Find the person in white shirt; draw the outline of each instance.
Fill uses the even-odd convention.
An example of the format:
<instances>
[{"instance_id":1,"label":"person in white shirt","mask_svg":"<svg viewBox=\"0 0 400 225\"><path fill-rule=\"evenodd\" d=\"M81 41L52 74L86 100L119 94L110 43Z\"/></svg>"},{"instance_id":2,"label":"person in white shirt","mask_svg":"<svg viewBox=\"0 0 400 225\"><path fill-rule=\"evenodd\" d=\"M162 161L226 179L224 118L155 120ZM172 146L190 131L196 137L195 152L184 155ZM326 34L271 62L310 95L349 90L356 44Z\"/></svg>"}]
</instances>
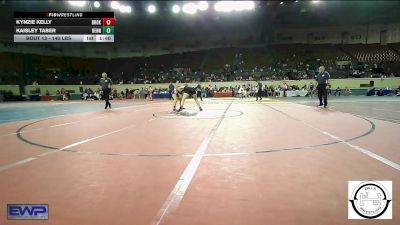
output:
<instances>
[{"instance_id":1,"label":"person in white shirt","mask_svg":"<svg viewBox=\"0 0 400 225\"><path fill-rule=\"evenodd\" d=\"M153 90L151 85L148 90L148 94L150 101L153 101Z\"/></svg>"},{"instance_id":2,"label":"person in white shirt","mask_svg":"<svg viewBox=\"0 0 400 225\"><path fill-rule=\"evenodd\" d=\"M238 92L241 99L245 97L246 95L246 91L244 87L242 86L240 87Z\"/></svg>"}]
</instances>

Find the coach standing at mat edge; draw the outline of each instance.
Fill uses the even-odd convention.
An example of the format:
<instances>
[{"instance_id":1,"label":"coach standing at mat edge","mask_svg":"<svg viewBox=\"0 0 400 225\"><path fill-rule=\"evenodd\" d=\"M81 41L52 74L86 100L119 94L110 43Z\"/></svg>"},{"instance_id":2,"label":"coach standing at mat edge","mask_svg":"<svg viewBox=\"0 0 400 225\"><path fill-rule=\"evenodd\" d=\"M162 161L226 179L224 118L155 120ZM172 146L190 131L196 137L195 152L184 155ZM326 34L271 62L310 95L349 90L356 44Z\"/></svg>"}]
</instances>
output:
<instances>
[{"instance_id":1,"label":"coach standing at mat edge","mask_svg":"<svg viewBox=\"0 0 400 225\"><path fill-rule=\"evenodd\" d=\"M110 104L109 99L111 91L112 81L111 79L107 77L107 73L103 72L102 75L102 77L99 82L103 93L102 97L106 104L105 103L105 108L106 110L108 106L111 110L111 102Z\"/></svg>"},{"instance_id":2,"label":"coach standing at mat edge","mask_svg":"<svg viewBox=\"0 0 400 225\"><path fill-rule=\"evenodd\" d=\"M318 86L317 86L319 102L320 102L318 106L322 106L323 105L325 109L327 106L327 89L328 81L330 77L330 74L326 71L324 66L320 66L319 69L317 76L316 74L316 79Z\"/></svg>"}]
</instances>

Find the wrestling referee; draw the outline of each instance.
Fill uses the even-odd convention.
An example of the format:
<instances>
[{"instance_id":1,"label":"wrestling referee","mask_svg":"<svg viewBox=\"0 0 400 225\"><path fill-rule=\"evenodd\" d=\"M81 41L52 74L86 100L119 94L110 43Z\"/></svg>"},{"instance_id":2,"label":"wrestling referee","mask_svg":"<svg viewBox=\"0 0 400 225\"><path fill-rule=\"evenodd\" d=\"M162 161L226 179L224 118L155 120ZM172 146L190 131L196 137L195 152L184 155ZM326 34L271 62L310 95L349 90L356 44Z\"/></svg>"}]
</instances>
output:
<instances>
[{"instance_id":1,"label":"wrestling referee","mask_svg":"<svg viewBox=\"0 0 400 225\"><path fill-rule=\"evenodd\" d=\"M111 103L109 102L110 92L111 94L112 81L111 79L107 77L107 73L103 72L102 74L102 78L101 78L99 83L101 87L103 93L102 96L103 100L105 100L105 109L107 109L109 107L111 110Z\"/></svg>"},{"instance_id":2,"label":"wrestling referee","mask_svg":"<svg viewBox=\"0 0 400 225\"><path fill-rule=\"evenodd\" d=\"M324 66L320 66L319 68L319 72L316 76L316 79L318 86L317 86L319 102L318 108L320 106L324 106L325 109L327 106L327 89L328 81L330 77L330 74L326 71Z\"/></svg>"}]
</instances>

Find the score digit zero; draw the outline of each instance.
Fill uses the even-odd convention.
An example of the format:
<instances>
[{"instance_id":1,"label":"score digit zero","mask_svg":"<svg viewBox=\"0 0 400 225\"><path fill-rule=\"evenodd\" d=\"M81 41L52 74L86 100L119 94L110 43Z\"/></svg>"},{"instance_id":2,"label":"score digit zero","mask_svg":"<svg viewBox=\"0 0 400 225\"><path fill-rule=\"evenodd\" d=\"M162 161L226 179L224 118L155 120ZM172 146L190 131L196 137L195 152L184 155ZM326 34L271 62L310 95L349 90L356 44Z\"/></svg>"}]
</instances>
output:
<instances>
[{"instance_id":1,"label":"score digit zero","mask_svg":"<svg viewBox=\"0 0 400 225\"><path fill-rule=\"evenodd\" d=\"M103 18L103 26L114 26L115 22L115 19L113 18Z\"/></svg>"},{"instance_id":2,"label":"score digit zero","mask_svg":"<svg viewBox=\"0 0 400 225\"><path fill-rule=\"evenodd\" d=\"M112 26L104 26L103 29L103 34L114 34L114 27Z\"/></svg>"}]
</instances>

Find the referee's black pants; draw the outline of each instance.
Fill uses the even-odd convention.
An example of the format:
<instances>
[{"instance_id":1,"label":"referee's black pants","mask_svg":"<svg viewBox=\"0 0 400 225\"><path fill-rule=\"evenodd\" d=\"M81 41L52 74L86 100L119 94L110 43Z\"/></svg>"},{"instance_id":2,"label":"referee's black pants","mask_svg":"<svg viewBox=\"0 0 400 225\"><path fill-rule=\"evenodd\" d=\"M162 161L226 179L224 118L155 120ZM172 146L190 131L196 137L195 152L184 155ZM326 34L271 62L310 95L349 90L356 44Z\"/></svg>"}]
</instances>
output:
<instances>
[{"instance_id":1,"label":"referee's black pants","mask_svg":"<svg viewBox=\"0 0 400 225\"><path fill-rule=\"evenodd\" d=\"M327 106L327 91L326 86L328 85L324 84L318 84L317 88L318 92L318 97L320 102L320 106L321 105Z\"/></svg>"},{"instance_id":2,"label":"referee's black pants","mask_svg":"<svg viewBox=\"0 0 400 225\"><path fill-rule=\"evenodd\" d=\"M111 94L111 89L105 89L101 90L103 91L103 95L102 96L104 101L105 99L105 109L107 109L107 107L111 108L111 103L109 102L110 92Z\"/></svg>"},{"instance_id":3,"label":"referee's black pants","mask_svg":"<svg viewBox=\"0 0 400 225\"><path fill-rule=\"evenodd\" d=\"M197 91L196 94L198 98L200 98L201 101L203 101L202 96L202 92L201 91Z\"/></svg>"}]
</instances>

